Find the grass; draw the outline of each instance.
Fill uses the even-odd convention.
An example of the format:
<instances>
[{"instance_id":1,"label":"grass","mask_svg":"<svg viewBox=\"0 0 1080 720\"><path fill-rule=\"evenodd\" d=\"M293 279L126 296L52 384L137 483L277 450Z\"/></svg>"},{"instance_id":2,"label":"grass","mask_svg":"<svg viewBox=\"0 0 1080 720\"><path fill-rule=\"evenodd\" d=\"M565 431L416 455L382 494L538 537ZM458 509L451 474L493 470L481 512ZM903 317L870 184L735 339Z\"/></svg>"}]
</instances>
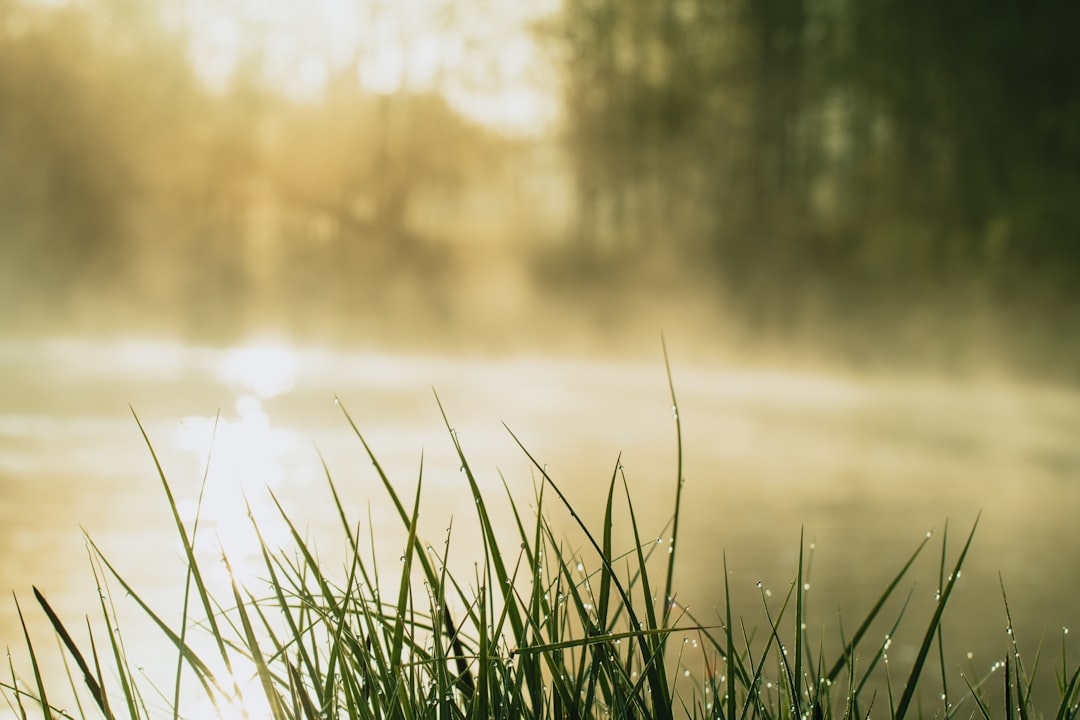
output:
<instances>
[{"instance_id":1,"label":"grass","mask_svg":"<svg viewBox=\"0 0 1080 720\"><path fill-rule=\"evenodd\" d=\"M591 528L583 521L555 478L519 443L539 477L528 510L507 488L505 506L483 495L454 430L445 422L475 506L481 541L471 576L453 572L451 533L440 550L428 545L417 531L424 472L422 468L412 497L401 495L343 405L341 410L376 469L406 535L397 578L367 559L358 527L349 517L328 469L325 475L350 553L341 577L332 576L275 497L274 501L292 537L292 548L271 547L259 534L266 590L258 595L231 576L224 592L214 591L194 552L199 518L186 525L142 424L187 562L179 619L157 614L91 540L90 561L100 599L100 624L76 635L35 587L34 598L54 630L68 670L66 683L44 678L40 653L23 621L30 682L17 673L9 651L9 679L0 683L9 707L17 717L192 718L368 718L381 720L454 719L715 718L725 720L804 720L929 717L1074 720L1080 711L1080 666L1072 667L1063 641L1055 695L1037 709L1033 689L1040 656L1027 665L1019 653L1003 588L1003 600L1013 646L1001 666L983 676L964 673L962 690L948 685L942 631L945 612L976 532L974 525L952 559L943 533L936 605L910 638L919 650L903 678L889 675L888 650L908 606L901 590L917 557L929 546L929 536L920 542L849 636L841 630L835 658L806 629L805 543L801 542L796 574L784 598L760 594L765 624L751 629L733 615L730 589L725 582L723 605L708 617L693 614L676 601L679 520L682 513L682 443L677 401L672 385L678 452L668 546L640 527L621 463L614 462L600 525ZM141 609L172 652L158 654L171 686L152 684L126 649L112 597L118 587ZM550 518L568 516L583 550L576 550ZM514 531L498 538L492 515L509 509ZM631 547L616 549L613 530L618 520L633 533ZM62 710L52 697L72 698L75 710ZM726 554L719 569L728 578Z\"/></svg>"}]
</instances>

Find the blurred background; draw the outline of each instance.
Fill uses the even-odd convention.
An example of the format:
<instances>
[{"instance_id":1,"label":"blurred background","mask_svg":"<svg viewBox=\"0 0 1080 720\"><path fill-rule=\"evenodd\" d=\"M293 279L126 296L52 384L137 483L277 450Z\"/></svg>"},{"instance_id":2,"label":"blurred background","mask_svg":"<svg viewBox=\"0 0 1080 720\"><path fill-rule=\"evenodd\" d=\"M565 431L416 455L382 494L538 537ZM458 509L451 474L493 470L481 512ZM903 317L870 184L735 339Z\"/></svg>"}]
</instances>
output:
<instances>
[{"instance_id":1,"label":"blurred background","mask_svg":"<svg viewBox=\"0 0 1080 720\"><path fill-rule=\"evenodd\" d=\"M5 0L0 6L0 303L0 328L9 336L137 334L219 345L266 331L331 346L400 346L489 352L515 348L610 349L618 341L652 357L658 329L677 334L683 347L719 348L731 355L805 354L845 365L1023 372L1076 380L1080 362L1080 96L1070 33L1080 12L1069 5L817 0L606 1L322 0L310 3L189 0Z\"/></svg>"},{"instance_id":2,"label":"blurred background","mask_svg":"<svg viewBox=\"0 0 1080 720\"><path fill-rule=\"evenodd\" d=\"M268 485L319 533L335 523L311 441L317 442L351 507L378 532L397 532L374 474L330 399L338 392L397 479L411 488L424 447L429 537L443 537L452 512L465 539L471 505L429 387L436 387L486 489L501 494L500 466L517 497L531 497L536 474L498 422L505 419L594 517L620 450L646 526L663 534L675 485L674 429L658 334L667 336L687 439L682 597L710 608L723 596L716 563L727 546L741 610L758 614L757 579L783 590L794 575L799 526L817 541L815 612L834 625L837 606L852 628L927 531L953 518L952 551L981 508L984 520L957 601L956 652L987 670L1005 649L998 570L1008 582L1014 615L1055 640L1075 613L1080 495L1080 80L1074 56L1080 4L910 0L308 0L0 0L0 541L0 587L26 597L33 582L75 619L95 606L80 525L162 605L176 610L182 568L159 483L127 404L139 411L189 518L208 454L212 467L205 519L208 558L259 559L243 535L241 489L274 532ZM22 644L14 606L2 605L0 641ZM928 557L916 602L931 603L937 559ZM918 633L897 642L896 663L912 658ZM207 453L217 409L221 410L215 451ZM401 543L385 541L391 563Z\"/></svg>"}]
</instances>

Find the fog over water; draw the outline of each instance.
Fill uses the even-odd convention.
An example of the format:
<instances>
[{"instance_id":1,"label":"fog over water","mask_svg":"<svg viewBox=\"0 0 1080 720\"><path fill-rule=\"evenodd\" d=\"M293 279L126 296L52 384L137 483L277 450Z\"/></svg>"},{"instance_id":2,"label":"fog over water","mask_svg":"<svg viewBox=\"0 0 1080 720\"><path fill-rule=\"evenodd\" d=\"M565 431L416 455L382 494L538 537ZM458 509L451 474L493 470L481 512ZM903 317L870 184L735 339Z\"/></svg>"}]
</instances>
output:
<instances>
[{"instance_id":1,"label":"fog over water","mask_svg":"<svg viewBox=\"0 0 1080 720\"><path fill-rule=\"evenodd\" d=\"M500 358L335 351L279 345L215 349L156 343L60 340L2 344L0 370L9 383L0 408L0 475L5 483L2 577L23 598L34 583L70 618L92 611L93 585L80 527L164 614L177 613L184 565L163 490L126 401L131 403L150 437L186 519L190 521L219 407L199 544L200 557L212 567L223 548L242 580L259 584L261 559L246 519L245 496L270 543L289 543L266 489L272 490L333 566L343 556L340 527L314 446L318 446L355 522L375 537L377 560L393 573L404 535L373 469L333 398L340 397L401 493L410 496L424 455L421 534L438 544L453 524L453 563L465 569L480 560L471 497L431 389L435 389L491 504L505 506L499 471L517 500L527 506L539 475L500 422L505 422L591 521L598 524L604 496L617 459L624 468L643 530L666 544L675 480L675 431L661 353L651 362L523 356ZM813 545L809 605L814 621L835 631L837 609L848 625L857 621L929 530L939 541L947 521L953 555L980 511L980 527L946 624L956 653L973 652L977 668L997 661L1005 642L999 571L1027 641L1068 625L1080 576L1072 559L1080 550L1072 519L1080 491L1074 480L1080 461L1073 430L1080 425L1080 392L1047 386L907 378L893 380L681 361L675 351L673 371L685 435L684 509L677 583L679 598L707 618L722 600L721 552L727 552L736 607L751 620L760 614L756 582L783 594L795 575L800 527ZM913 612L927 612L936 584L936 549L915 568ZM921 634L914 630L896 640L893 662L909 661ZM0 612L0 630L12 643L20 633L13 606ZM133 648L153 656L163 648L150 632L132 638ZM546 512L572 538L567 514L549 500ZM616 540L627 550L633 539L624 519L616 523ZM510 540L514 529L505 513L499 529ZM122 614L138 617L129 601L117 600Z\"/></svg>"}]
</instances>

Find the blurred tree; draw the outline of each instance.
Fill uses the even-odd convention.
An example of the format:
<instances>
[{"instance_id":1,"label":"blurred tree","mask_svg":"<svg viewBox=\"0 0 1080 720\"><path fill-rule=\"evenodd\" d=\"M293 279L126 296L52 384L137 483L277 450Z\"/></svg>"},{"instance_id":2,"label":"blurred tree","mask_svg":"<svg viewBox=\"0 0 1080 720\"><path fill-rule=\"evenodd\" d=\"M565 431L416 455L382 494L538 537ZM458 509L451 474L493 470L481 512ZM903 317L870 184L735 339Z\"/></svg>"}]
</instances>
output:
<instances>
[{"instance_id":1,"label":"blurred tree","mask_svg":"<svg viewBox=\"0 0 1080 720\"><path fill-rule=\"evenodd\" d=\"M1062 309L1080 304L1080 207L1073 201L1080 189L1080 97L1071 36L1080 19L1080 5L1049 2L1031 4L878 0L666 0L662 2L565 0L563 24L554 39L563 50L568 147L577 172L579 259L604 255L610 263L677 252L693 268L708 256L747 320L757 326L799 323L812 300L833 319L862 316L880 325L880 314L915 311L962 321L973 302L999 313L1042 312L1070 318Z\"/></svg>"},{"instance_id":2,"label":"blurred tree","mask_svg":"<svg viewBox=\"0 0 1080 720\"><path fill-rule=\"evenodd\" d=\"M72 287L91 277L98 277L122 256L122 218L113 199L131 179L122 161L110 152L109 133L99 93L102 89L101 58L93 52L87 16L74 9L46 13L20 4L0 5L0 65L0 174L0 228L4 295L7 302L43 303L70 298ZM78 65L69 61L70 56L82 59Z\"/></svg>"}]
</instances>

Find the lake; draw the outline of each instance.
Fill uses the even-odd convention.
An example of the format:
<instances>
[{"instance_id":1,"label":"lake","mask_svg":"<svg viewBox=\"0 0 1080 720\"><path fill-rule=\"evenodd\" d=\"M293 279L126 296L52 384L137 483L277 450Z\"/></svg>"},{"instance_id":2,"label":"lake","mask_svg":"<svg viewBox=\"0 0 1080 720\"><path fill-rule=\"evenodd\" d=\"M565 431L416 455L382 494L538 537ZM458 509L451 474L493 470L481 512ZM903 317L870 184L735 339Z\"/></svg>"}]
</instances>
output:
<instances>
[{"instance_id":1,"label":"lake","mask_svg":"<svg viewBox=\"0 0 1080 720\"><path fill-rule=\"evenodd\" d=\"M412 499L423 453L422 534L441 543L453 521L453 561L468 569L478 559L473 502L433 392L433 387L493 508L507 507L500 472L523 510L529 506L540 475L503 426L504 421L592 523L599 523L608 483L618 462L623 466L643 531L668 545L676 479L675 423L661 353L651 362L531 356L479 357L335 351L270 345L217 349L153 342L59 340L0 343L0 580L19 599L47 668L59 669L58 652L29 589L38 585L72 627L99 611L82 528L166 617L177 618L185 567L164 493L131 408L143 423L185 517L190 519L213 437L198 552L210 565L224 548L245 581L258 583L258 560L246 517L245 497L271 542L287 542L266 489L271 488L294 519L331 558L343 557L342 535L320 462L321 453L355 521L374 542L381 567L392 570L405 538L370 462L333 398L339 397L405 499ZM848 634L929 530L936 535L902 587L914 587L911 611L890 651L900 664L912 658L932 604L946 520L950 563L981 510L979 529L946 617L948 654L985 672L1008 647L999 571L1023 648L1032 652L1043 633L1056 658L1064 629L1077 618L1076 594L1080 587L1080 393L1069 388L987 380L961 382L922 377L861 378L837 374L680 361L675 351L673 372L684 436L684 502L678 547L677 598L707 622L723 599L722 553L726 552L736 609L754 623L761 612L757 581L781 597L796 575L800 529L805 529L810 565L811 637L838 651L837 611ZM33 681L14 603L0 602L0 635L29 683ZM549 493L544 508L588 562L589 553ZM149 666L160 648L152 630L133 636L131 649ZM631 538L624 514L615 527L618 540L629 550ZM128 598L115 597L122 616L134 606Z\"/></svg>"}]
</instances>

